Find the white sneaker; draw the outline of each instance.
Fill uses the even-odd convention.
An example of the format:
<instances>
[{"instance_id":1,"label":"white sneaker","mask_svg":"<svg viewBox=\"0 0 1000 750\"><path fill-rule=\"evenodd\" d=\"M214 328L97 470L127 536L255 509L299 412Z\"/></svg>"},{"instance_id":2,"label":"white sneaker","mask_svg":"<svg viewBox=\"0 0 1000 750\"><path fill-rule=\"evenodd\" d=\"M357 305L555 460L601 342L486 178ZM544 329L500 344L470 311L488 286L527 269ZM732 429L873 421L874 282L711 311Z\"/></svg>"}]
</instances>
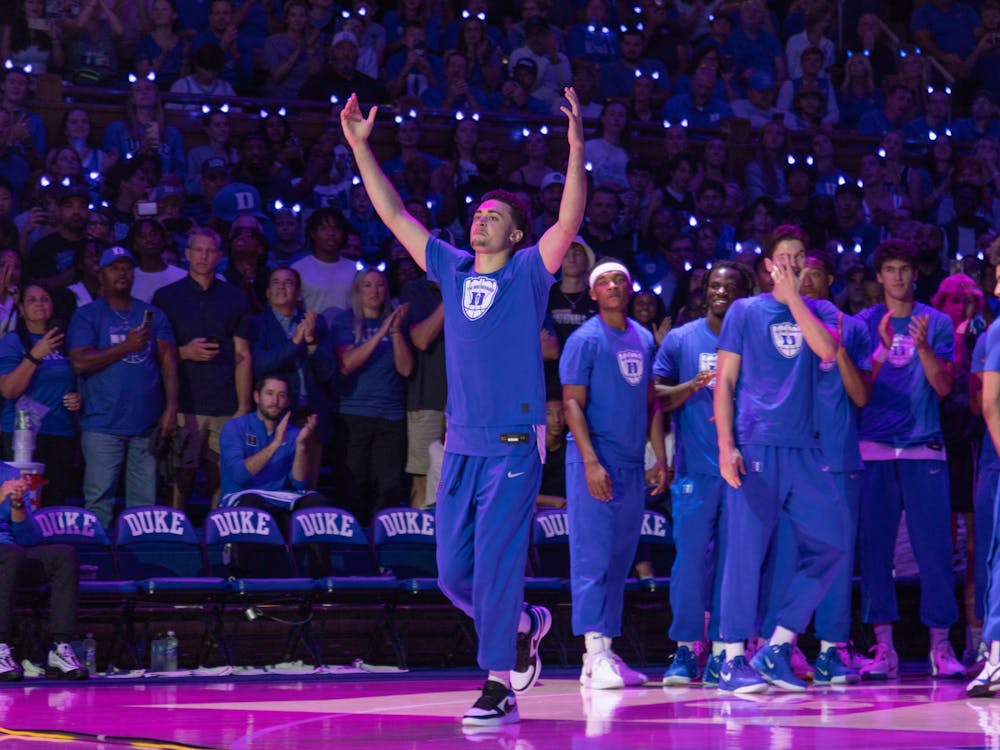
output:
<instances>
[{"instance_id":1,"label":"white sneaker","mask_svg":"<svg viewBox=\"0 0 1000 750\"><path fill-rule=\"evenodd\" d=\"M614 655L608 651L604 651L597 653L584 655L584 665L579 679L582 686L593 689L622 689L626 684L619 669L619 662L615 660Z\"/></svg>"},{"instance_id":2,"label":"white sneaker","mask_svg":"<svg viewBox=\"0 0 1000 750\"><path fill-rule=\"evenodd\" d=\"M637 671L630 668L618 654L609 650L611 657L615 662L621 677L625 686L640 686L644 684L648 681L648 677L643 673Z\"/></svg>"},{"instance_id":3,"label":"white sneaker","mask_svg":"<svg viewBox=\"0 0 1000 750\"><path fill-rule=\"evenodd\" d=\"M80 663L70 644L66 643L56 643L48 655L46 671L46 677L73 680L87 680L90 674Z\"/></svg>"},{"instance_id":4,"label":"white sneaker","mask_svg":"<svg viewBox=\"0 0 1000 750\"><path fill-rule=\"evenodd\" d=\"M480 697L466 713L462 719L463 726L494 727L516 723L520 721L515 694L499 682L487 679Z\"/></svg>"},{"instance_id":5,"label":"white sneaker","mask_svg":"<svg viewBox=\"0 0 1000 750\"><path fill-rule=\"evenodd\" d=\"M936 677L951 678L963 678L967 677L966 668L958 660L949 641L943 641L931 650L929 657L931 668L931 675Z\"/></svg>"},{"instance_id":6,"label":"white sneaker","mask_svg":"<svg viewBox=\"0 0 1000 750\"><path fill-rule=\"evenodd\" d=\"M20 681L23 677L23 671L14 658L8 645L4 643L0 643L0 681Z\"/></svg>"},{"instance_id":7,"label":"white sneaker","mask_svg":"<svg viewBox=\"0 0 1000 750\"><path fill-rule=\"evenodd\" d=\"M885 643L877 643L869 652L872 656L869 662L861 667L859 671L862 678L870 680L893 679L898 677L899 662L898 655L894 648Z\"/></svg>"},{"instance_id":8,"label":"white sneaker","mask_svg":"<svg viewBox=\"0 0 1000 750\"><path fill-rule=\"evenodd\" d=\"M985 697L990 696L995 692L1000 691L1000 663L992 663L987 660L978 676L966 685L966 692L969 697Z\"/></svg>"}]
</instances>

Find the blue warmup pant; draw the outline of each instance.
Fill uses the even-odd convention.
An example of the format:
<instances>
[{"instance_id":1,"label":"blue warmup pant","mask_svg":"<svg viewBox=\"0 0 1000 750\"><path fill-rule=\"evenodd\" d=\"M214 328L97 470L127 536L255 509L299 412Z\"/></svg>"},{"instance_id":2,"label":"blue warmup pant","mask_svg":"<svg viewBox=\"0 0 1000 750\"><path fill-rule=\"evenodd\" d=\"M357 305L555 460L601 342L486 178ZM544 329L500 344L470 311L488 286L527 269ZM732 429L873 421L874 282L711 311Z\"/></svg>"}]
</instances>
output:
<instances>
[{"instance_id":1,"label":"blue warmup pant","mask_svg":"<svg viewBox=\"0 0 1000 750\"><path fill-rule=\"evenodd\" d=\"M986 581L984 596L983 641L987 643L1000 639L1000 551L998 547L1000 540L995 528L989 533L988 544L984 542L983 546L987 548L987 568L985 572ZM997 506L1000 501L1000 488L996 489L992 511L994 525L1000 517Z\"/></svg>"},{"instance_id":2,"label":"blue warmup pant","mask_svg":"<svg viewBox=\"0 0 1000 750\"><path fill-rule=\"evenodd\" d=\"M994 533L995 505L1000 477L1000 471L986 469L979 473L974 499L975 570L975 614L978 619L984 620L984 600L987 583L991 575L992 568L989 559Z\"/></svg>"},{"instance_id":3,"label":"blue warmup pant","mask_svg":"<svg viewBox=\"0 0 1000 750\"><path fill-rule=\"evenodd\" d=\"M712 640L718 640L719 599L722 575L721 563L725 554L725 499L727 483L718 475L693 474L676 480L671 489L673 532L676 554L671 573L669 595L673 618L669 630L669 637L675 641L700 641L704 633L704 612L710 609L709 636Z\"/></svg>"},{"instance_id":4,"label":"blue warmup pant","mask_svg":"<svg viewBox=\"0 0 1000 750\"><path fill-rule=\"evenodd\" d=\"M515 667L517 627L523 607L523 591L531 524L542 476L542 465L534 442L513 447L508 455L496 457L468 456L445 452L436 508L437 559L440 587L453 604L473 619L479 641L477 660L481 668L489 670L509 670Z\"/></svg>"},{"instance_id":5,"label":"blue warmup pant","mask_svg":"<svg viewBox=\"0 0 1000 750\"><path fill-rule=\"evenodd\" d=\"M739 642L755 635L762 567L780 517L788 517L797 545L797 565L777 614L776 623L795 632L802 632L807 626L814 610L845 563L847 544L847 516L829 474L823 471L819 450L766 446L740 446L746 469L741 488L727 487L726 508L726 527L727 541L720 601L721 608L720 625L722 639L728 642Z\"/></svg>"},{"instance_id":6,"label":"blue warmup pant","mask_svg":"<svg viewBox=\"0 0 1000 750\"><path fill-rule=\"evenodd\" d=\"M828 591L816 608L814 616L815 635L822 640L838 643L846 642L850 635L852 585L858 524L862 472L830 472L840 498L848 513L847 541L845 563L831 582ZM796 553L794 533L790 522L784 517L780 522L769 554L765 580L762 584L761 609L761 634L769 638L776 626L777 615L795 569Z\"/></svg>"},{"instance_id":7,"label":"blue warmup pant","mask_svg":"<svg viewBox=\"0 0 1000 750\"><path fill-rule=\"evenodd\" d=\"M902 511L905 507L909 537L918 565L920 581L920 618L927 627L948 628L959 618L952 569L951 518L947 464L942 460L914 460L866 461L862 484L859 543L862 583L862 618L865 623L889 623L899 619L893 570L894 547Z\"/></svg>"},{"instance_id":8,"label":"blue warmup pant","mask_svg":"<svg viewBox=\"0 0 1000 750\"><path fill-rule=\"evenodd\" d=\"M587 487L584 464L574 442L567 443L566 463L566 483L569 530L572 607L571 622L574 636L596 631L607 637L615 637L621 634L625 584L638 545L645 506L645 474L643 465L615 466L602 462L611 479L613 498L606 502L594 498Z\"/></svg>"}]
</instances>

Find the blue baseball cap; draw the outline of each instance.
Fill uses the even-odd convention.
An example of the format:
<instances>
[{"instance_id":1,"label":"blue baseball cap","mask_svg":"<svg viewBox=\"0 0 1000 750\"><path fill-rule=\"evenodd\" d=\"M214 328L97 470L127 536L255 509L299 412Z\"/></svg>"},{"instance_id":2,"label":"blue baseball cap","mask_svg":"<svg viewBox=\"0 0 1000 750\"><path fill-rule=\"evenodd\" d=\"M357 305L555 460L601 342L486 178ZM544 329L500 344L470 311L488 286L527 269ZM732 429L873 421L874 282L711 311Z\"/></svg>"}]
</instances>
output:
<instances>
[{"instance_id":1,"label":"blue baseball cap","mask_svg":"<svg viewBox=\"0 0 1000 750\"><path fill-rule=\"evenodd\" d=\"M102 253L99 262L99 268L105 268L120 260L125 260L129 262L134 266L138 265L136 260L130 252L124 248L119 246L115 246L105 249Z\"/></svg>"},{"instance_id":2,"label":"blue baseball cap","mask_svg":"<svg viewBox=\"0 0 1000 750\"><path fill-rule=\"evenodd\" d=\"M216 218L222 221L231 223L237 216L248 214L262 219L266 218L260 194L256 187L243 183L230 183L219 190L213 200L213 213Z\"/></svg>"}]
</instances>

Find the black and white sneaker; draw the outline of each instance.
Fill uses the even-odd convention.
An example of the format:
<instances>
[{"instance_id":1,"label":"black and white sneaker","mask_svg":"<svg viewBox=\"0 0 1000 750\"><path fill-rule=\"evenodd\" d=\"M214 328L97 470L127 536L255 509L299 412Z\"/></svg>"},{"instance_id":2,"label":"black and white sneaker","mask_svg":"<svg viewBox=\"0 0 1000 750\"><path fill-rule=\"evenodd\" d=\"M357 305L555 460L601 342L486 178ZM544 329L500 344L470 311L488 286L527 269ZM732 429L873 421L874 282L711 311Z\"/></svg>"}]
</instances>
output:
<instances>
[{"instance_id":1,"label":"black and white sneaker","mask_svg":"<svg viewBox=\"0 0 1000 750\"><path fill-rule=\"evenodd\" d=\"M526 611L531 621L531 627L528 633L518 633L517 638L516 664L510 675L512 690L517 693L525 692L535 685L541 673L541 661L538 655L539 646L542 639L550 629L552 622L552 616L547 608L540 606L527 606Z\"/></svg>"},{"instance_id":2,"label":"black and white sneaker","mask_svg":"<svg viewBox=\"0 0 1000 750\"><path fill-rule=\"evenodd\" d=\"M67 643L56 643L48 655L46 671L46 677L59 679L76 680L86 680L89 676L87 669L82 666L71 646Z\"/></svg>"},{"instance_id":3,"label":"black and white sneaker","mask_svg":"<svg viewBox=\"0 0 1000 750\"><path fill-rule=\"evenodd\" d=\"M10 647L4 643L0 643L0 681L19 681L23 679L23 670L13 657Z\"/></svg>"},{"instance_id":4,"label":"black and white sneaker","mask_svg":"<svg viewBox=\"0 0 1000 750\"><path fill-rule=\"evenodd\" d=\"M462 722L463 726L498 726L520 722L515 694L501 683L494 680L487 680L480 697L463 717Z\"/></svg>"}]
</instances>

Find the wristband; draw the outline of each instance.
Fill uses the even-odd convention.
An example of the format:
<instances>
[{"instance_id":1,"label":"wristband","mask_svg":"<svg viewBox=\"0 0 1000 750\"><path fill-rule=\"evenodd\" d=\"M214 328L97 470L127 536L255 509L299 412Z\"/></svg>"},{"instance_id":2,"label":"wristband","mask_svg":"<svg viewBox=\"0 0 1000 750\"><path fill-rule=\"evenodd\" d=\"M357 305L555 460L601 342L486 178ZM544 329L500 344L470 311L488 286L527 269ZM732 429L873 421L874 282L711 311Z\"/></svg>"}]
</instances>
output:
<instances>
[{"instance_id":1,"label":"wristband","mask_svg":"<svg viewBox=\"0 0 1000 750\"><path fill-rule=\"evenodd\" d=\"M23 499L15 500L11 499L11 507L16 510L24 510L26 503Z\"/></svg>"},{"instance_id":2,"label":"wristband","mask_svg":"<svg viewBox=\"0 0 1000 750\"><path fill-rule=\"evenodd\" d=\"M883 363L887 361L889 354L889 350L885 348L881 341L872 355L872 359L874 362Z\"/></svg>"},{"instance_id":3,"label":"wristband","mask_svg":"<svg viewBox=\"0 0 1000 750\"><path fill-rule=\"evenodd\" d=\"M37 366L41 364L41 360L32 355L30 351L25 353L24 358L30 362Z\"/></svg>"}]
</instances>

